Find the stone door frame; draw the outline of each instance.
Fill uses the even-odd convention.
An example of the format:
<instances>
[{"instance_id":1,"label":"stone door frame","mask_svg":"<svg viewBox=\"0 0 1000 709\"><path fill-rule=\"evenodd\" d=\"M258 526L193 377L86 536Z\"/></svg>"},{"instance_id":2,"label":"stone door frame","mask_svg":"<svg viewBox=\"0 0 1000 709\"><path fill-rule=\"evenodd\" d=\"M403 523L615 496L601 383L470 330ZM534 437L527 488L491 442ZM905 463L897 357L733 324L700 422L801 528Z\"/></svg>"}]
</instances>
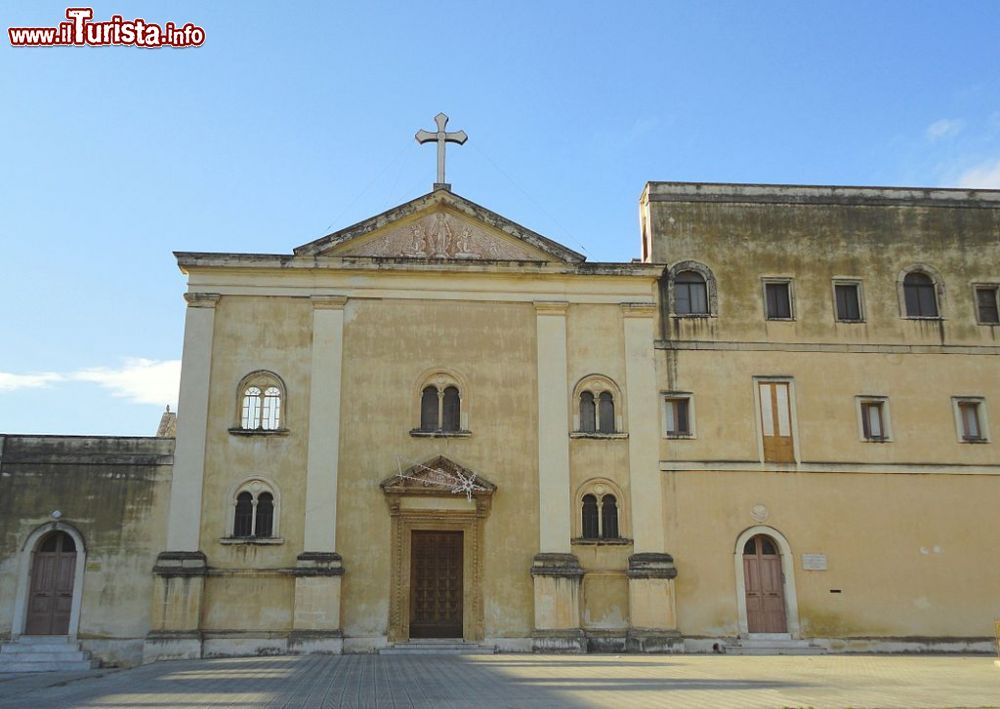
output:
<instances>
[{"instance_id":1,"label":"stone door frame","mask_svg":"<svg viewBox=\"0 0 1000 709\"><path fill-rule=\"evenodd\" d=\"M484 525L490 509L489 496L478 496L470 500L446 493L447 498L439 493L420 491L397 493L386 491L391 517L391 581L388 638L389 643L409 641L409 628L412 531L463 531L463 641L482 641L485 637L483 596L482 589L484 546Z\"/></svg>"},{"instance_id":2,"label":"stone door frame","mask_svg":"<svg viewBox=\"0 0 1000 709\"><path fill-rule=\"evenodd\" d=\"M65 532L73 539L76 549L76 566L74 570L72 602L67 637L74 641L78 634L82 602L82 596L86 557L86 548L82 534L72 526L63 522L49 522L36 528L21 545L18 566L18 582L13 615L12 640L16 640L20 636L25 634L29 604L32 564L35 552L42 538L48 533L58 531Z\"/></svg>"},{"instance_id":3,"label":"stone door frame","mask_svg":"<svg viewBox=\"0 0 1000 709\"><path fill-rule=\"evenodd\" d=\"M745 638L784 638L799 639L800 633L796 588L794 576L794 559L789 542L778 530L766 525L757 525L744 530L738 537L734 551L739 636ZM758 534L766 535L775 541L779 550L784 581L783 586L787 633L749 633L746 603L746 584L743 560L743 549L747 541Z\"/></svg>"}]
</instances>

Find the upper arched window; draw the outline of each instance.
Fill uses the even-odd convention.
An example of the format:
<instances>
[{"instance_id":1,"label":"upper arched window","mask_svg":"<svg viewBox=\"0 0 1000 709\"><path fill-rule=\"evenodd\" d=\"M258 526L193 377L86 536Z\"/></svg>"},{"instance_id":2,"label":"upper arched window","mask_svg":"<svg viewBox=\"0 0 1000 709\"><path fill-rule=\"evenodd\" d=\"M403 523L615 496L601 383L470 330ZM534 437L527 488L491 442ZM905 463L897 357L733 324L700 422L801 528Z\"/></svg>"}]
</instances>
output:
<instances>
[{"instance_id":1,"label":"upper arched window","mask_svg":"<svg viewBox=\"0 0 1000 709\"><path fill-rule=\"evenodd\" d=\"M939 317L939 312L935 282L928 274L920 271L910 271L903 279L905 310L907 317Z\"/></svg>"},{"instance_id":2,"label":"upper arched window","mask_svg":"<svg viewBox=\"0 0 1000 709\"><path fill-rule=\"evenodd\" d=\"M239 387L239 429L246 431L275 431L283 429L283 418L284 386L280 379L271 372L257 371L244 378Z\"/></svg>"},{"instance_id":3,"label":"upper arched window","mask_svg":"<svg viewBox=\"0 0 1000 709\"><path fill-rule=\"evenodd\" d=\"M418 434L425 433L446 434L467 434L467 415L464 404L463 387L455 376L441 371L423 379L419 399L419 427L411 433Z\"/></svg>"},{"instance_id":4,"label":"upper arched window","mask_svg":"<svg viewBox=\"0 0 1000 709\"><path fill-rule=\"evenodd\" d=\"M674 280L674 312L679 315L709 315L708 302L708 293L706 279L700 274L691 270L679 272Z\"/></svg>"},{"instance_id":5,"label":"upper arched window","mask_svg":"<svg viewBox=\"0 0 1000 709\"><path fill-rule=\"evenodd\" d=\"M574 432L590 434L615 434L621 431L621 413L616 408L620 395L617 387L609 378L599 375L590 375L579 382L575 388Z\"/></svg>"},{"instance_id":6,"label":"upper arched window","mask_svg":"<svg viewBox=\"0 0 1000 709\"><path fill-rule=\"evenodd\" d=\"M259 479L251 479L240 485L233 498L232 524L229 536L238 539L272 539L277 537L277 500L275 491L271 485Z\"/></svg>"},{"instance_id":7,"label":"upper arched window","mask_svg":"<svg viewBox=\"0 0 1000 709\"><path fill-rule=\"evenodd\" d=\"M717 291L715 278L711 270L703 264L691 260L679 262L665 271L660 283L660 295L664 316L692 317L717 315Z\"/></svg>"}]
</instances>

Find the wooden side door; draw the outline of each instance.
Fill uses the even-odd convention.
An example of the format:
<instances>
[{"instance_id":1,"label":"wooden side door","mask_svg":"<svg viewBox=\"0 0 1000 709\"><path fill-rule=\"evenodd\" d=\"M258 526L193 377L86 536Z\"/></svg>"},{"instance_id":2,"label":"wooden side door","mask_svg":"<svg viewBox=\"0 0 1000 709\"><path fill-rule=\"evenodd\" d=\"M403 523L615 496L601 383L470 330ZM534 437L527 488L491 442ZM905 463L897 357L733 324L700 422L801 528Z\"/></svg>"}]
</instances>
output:
<instances>
[{"instance_id":1,"label":"wooden side door","mask_svg":"<svg viewBox=\"0 0 1000 709\"><path fill-rule=\"evenodd\" d=\"M410 638L463 638L463 532L413 531L411 541Z\"/></svg>"},{"instance_id":2,"label":"wooden side door","mask_svg":"<svg viewBox=\"0 0 1000 709\"><path fill-rule=\"evenodd\" d=\"M765 462L794 462L794 447L791 421L790 382L759 382L760 418L764 458Z\"/></svg>"},{"instance_id":3,"label":"wooden side door","mask_svg":"<svg viewBox=\"0 0 1000 709\"><path fill-rule=\"evenodd\" d=\"M68 635L72 603L76 561L76 550L74 540L64 532L53 532L43 538L33 557L29 593L29 603L25 635Z\"/></svg>"},{"instance_id":4,"label":"wooden side door","mask_svg":"<svg viewBox=\"0 0 1000 709\"><path fill-rule=\"evenodd\" d=\"M780 553L774 540L764 535L756 535L745 544L743 558L748 629L749 633L787 633L786 612L784 598L784 578L782 570Z\"/></svg>"}]
</instances>

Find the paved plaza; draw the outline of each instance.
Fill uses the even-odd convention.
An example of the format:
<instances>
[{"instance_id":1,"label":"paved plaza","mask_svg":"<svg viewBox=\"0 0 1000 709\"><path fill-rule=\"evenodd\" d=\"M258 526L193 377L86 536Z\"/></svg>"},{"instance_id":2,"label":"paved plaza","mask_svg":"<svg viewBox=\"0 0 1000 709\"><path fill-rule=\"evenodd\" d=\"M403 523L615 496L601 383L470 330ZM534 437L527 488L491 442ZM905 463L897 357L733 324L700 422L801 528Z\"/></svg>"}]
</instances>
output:
<instances>
[{"instance_id":1,"label":"paved plaza","mask_svg":"<svg viewBox=\"0 0 1000 709\"><path fill-rule=\"evenodd\" d=\"M524 655L438 656L315 655L161 662L129 670L106 670L69 674L0 675L0 706L7 707L367 707L660 707L1000 707L1000 669L991 657L977 656L616 656L612 655L558 656Z\"/></svg>"}]
</instances>

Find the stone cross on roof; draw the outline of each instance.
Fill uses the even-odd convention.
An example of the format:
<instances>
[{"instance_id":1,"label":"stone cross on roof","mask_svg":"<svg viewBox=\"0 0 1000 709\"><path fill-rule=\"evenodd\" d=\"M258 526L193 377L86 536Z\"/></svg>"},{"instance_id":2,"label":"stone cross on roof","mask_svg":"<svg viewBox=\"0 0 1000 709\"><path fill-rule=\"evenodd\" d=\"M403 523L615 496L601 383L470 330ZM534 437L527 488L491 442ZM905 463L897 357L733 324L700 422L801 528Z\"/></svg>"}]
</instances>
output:
<instances>
[{"instance_id":1,"label":"stone cross on roof","mask_svg":"<svg viewBox=\"0 0 1000 709\"><path fill-rule=\"evenodd\" d=\"M445 182L445 151L447 142L452 142L461 145L467 141L468 137L464 131L448 132L445 129L449 119L447 115L440 113L435 116L437 132L431 132L424 130L419 130L415 135L417 142L421 144L433 141L437 142L437 180L434 185L434 189L443 189L450 190L450 185Z\"/></svg>"}]
</instances>

